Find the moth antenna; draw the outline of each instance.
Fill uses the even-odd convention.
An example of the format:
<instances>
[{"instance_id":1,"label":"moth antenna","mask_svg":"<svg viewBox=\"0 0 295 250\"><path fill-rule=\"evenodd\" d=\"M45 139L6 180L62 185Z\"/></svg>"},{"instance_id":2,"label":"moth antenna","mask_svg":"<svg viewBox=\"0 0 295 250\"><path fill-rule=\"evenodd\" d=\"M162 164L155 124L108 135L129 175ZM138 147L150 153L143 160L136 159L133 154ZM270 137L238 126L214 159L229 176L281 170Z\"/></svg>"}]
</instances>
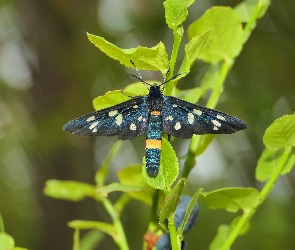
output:
<instances>
[{"instance_id":1,"label":"moth antenna","mask_svg":"<svg viewBox=\"0 0 295 250\"><path fill-rule=\"evenodd\" d=\"M134 96L130 96L125 93L124 92L122 89L120 90L122 94L130 98L134 98Z\"/></svg>"},{"instance_id":2,"label":"moth antenna","mask_svg":"<svg viewBox=\"0 0 295 250\"><path fill-rule=\"evenodd\" d=\"M170 80L164 81L166 80L166 76L163 83L158 86L161 86L173 80L179 76L183 74L187 74L185 73L180 73L176 75L169 79Z\"/></svg>"},{"instance_id":3,"label":"moth antenna","mask_svg":"<svg viewBox=\"0 0 295 250\"><path fill-rule=\"evenodd\" d=\"M152 86L152 85L144 81L141 75L140 74L139 70L137 69L133 61L131 59L130 61L134 67L136 71L137 75L137 76L132 74L128 74L130 75L141 81L148 89L148 86Z\"/></svg>"},{"instance_id":4,"label":"moth antenna","mask_svg":"<svg viewBox=\"0 0 295 250\"><path fill-rule=\"evenodd\" d=\"M165 75L163 83L164 82L166 82L166 78L167 78L170 72L170 67L169 67Z\"/></svg>"}]
</instances>

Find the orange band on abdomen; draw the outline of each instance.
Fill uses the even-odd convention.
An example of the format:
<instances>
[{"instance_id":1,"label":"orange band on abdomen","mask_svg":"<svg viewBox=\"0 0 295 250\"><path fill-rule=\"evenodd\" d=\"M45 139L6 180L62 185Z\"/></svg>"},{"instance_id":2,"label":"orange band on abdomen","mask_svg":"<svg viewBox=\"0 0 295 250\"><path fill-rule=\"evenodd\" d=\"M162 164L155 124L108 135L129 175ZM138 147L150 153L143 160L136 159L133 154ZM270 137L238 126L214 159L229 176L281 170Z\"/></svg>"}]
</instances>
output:
<instances>
[{"instance_id":1,"label":"orange band on abdomen","mask_svg":"<svg viewBox=\"0 0 295 250\"><path fill-rule=\"evenodd\" d=\"M160 115L160 112L158 111L151 111L151 115L156 115L154 116Z\"/></svg>"},{"instance_id":2,"label":"orange band on abdomen","mask_svg":"<svg viewBox=\"0 0 295 250\"><path fill-rule=\"evenodd\" d=\"M150 148L161 149L161 145L162 141L160 140L146 139L146 148Z\"/></svg>"}]
</instances>

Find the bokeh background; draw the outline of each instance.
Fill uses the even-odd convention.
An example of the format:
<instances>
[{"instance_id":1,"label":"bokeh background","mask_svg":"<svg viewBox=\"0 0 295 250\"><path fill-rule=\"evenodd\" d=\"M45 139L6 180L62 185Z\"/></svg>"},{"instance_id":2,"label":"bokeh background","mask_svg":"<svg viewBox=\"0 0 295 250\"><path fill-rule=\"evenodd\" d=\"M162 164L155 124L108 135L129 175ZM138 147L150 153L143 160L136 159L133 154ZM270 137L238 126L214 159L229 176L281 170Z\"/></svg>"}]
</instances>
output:
<instances>
[{"instance_id":1,"label":"bokeh background","mask_svg":"<svg viewBox=\"0 0 295 250\"><path fill-rule=\"evenodd\" d=\"M109 221L108 215L100 205L89 199L76 203L52 199L43 195L44 182L49 179L75 180L94 183L94 175L104 157L114 142L115 138L83 138L75 137L63 131L62 126L69 120L92 111L92 99L110 90L123 88L135 80L125 75L132 71L102 53L88 41L85 32L105 37L109 41L123 48L142 46L151 47L162 41L170 52L172 45L172 32L166 27L162 1L130 0L72 1L42 0L0 0L0 212L4 220L6 232L13 236L17 245L34 250L61 250L72 249L73 230L67 227L67 222L76 219ZM261 19L237 60L225 83L225 91L217 108L245 120L249 126L248 130L229 136L220 135L197 161L197 165L191 175L185 193L192 194L201 186L207 191L230 186L256 187L260 189L262 184L257 182L254 177L256 162L263 149L262 137L265 130L277 117L294 112L295 102L295 5L294 0L274 1L265 16ZM233 249L269 249L294 249L295 203L295 171L280 179L270 196L253 218L249 232L235 242ZM200 217L198 225L186 236L190 249L206 249L216 233L218 225L230 222L237 215L217 210L208 210L200 200ZM132 201L123 213L123 219L131 249L141 249L142 236L146 229L149 216L149 207L137 201ZM123 147L111 166L109 182L116 180L116 174L119 169L131 163L140 163L144 152L144 138L123 142ZM189 16L185 23L185 28L204 13L210 6L221 4L221 1L196 1L190 8ZM207 66L202 63L197 63L188 77L180 81L180 88L197 86L202 75ZM188 141L176 140L172 143L180 157L188 148ZM96 249L117 249L111 238L106 236L102 245ZM159 72L143 72L145 79L163 80ZM235 6L239 1L222 1L223 5Z\"/></svg>"}]
</instances>

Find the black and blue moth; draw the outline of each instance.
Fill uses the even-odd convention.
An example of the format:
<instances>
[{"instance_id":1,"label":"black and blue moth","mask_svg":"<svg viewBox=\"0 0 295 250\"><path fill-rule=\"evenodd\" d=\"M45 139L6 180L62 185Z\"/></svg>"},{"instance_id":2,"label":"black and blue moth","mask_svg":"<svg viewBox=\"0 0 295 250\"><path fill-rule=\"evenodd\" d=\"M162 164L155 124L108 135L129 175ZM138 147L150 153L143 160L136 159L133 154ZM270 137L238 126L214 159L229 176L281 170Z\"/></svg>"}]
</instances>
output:
<instances>
[{"instance_id":1,"label":"black and blue moth","mask_svg":"<svg viewBox=\"0 0 295 250\"><path fill-rule=\"evenodd\" d=\"M125 102L97 111L82 116L71 121L64 125L63 129L75 135L86 136L113 136L117 135L119 140L130 140L138 136L146 134L146 172L151 177L156 177L159 171L162 139L162 131L169 135L184 139L190 138L195 134L201 135L204 134L230 134L247 128L247 124L240 119L218 111L199 106L171 96L163 96L161 86L169 81L165 81L160 86L155 83L151 85L143 81L137 70L139 77L135 77L142 81L149 89L149 95L135 97Z\"/></svg>"}]
</instances>

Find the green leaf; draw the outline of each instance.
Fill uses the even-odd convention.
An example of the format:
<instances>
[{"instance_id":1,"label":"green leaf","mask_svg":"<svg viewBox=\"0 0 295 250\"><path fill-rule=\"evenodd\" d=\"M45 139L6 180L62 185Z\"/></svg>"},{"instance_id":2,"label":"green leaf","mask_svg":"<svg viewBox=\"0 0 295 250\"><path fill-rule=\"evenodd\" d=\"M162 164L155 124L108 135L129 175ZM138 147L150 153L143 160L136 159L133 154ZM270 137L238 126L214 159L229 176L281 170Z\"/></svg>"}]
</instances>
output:
<instances>
[{"instance_id":1,"label":"green leaf","mask_svg":"<svg viewBox=\"0 0 295 250\"><path fill-rule=\"evenodd\" d=\"M205 14L199 19L190 25L188 30L189 40L193 39L193 37L203 35L205 32L210 31L208 39L213 41L209 45L204 50L200 57L203 61L210 63L215 63L221 60L229 61L236 57L240 52L242 48L243 42L243 30L238 15L231 9L227 7L213 7L205 12Z\"/></svg>"},{"instance_id":2,"label":"green leaf","mask_svg":"<svg viewBox=\"0 0 295 250\"><path fill-rule=\"evenodd\" d=\"M268 179L274 170L279 159L283 152L282 150L276 151L275 151L265 148L260 157L258 161L257 166L255 171L255 175L256 179L260 181L264 181Z\"/></svg>"},{"instance_id":3,"label":"green leaf","mask_svg":"<svg viewBox=\"0 0 295 250\"><path fill-rule=\"evenodd\" d=\"M14 246L15 248L15 243L13 237L3 232L0 232L0 250L8 250L13 248Z\"/></svg>"},{"instance_id":4,"label":"green leaf","mask_svg":"<svg viewBox=\"0 0 295 250\"><path fill-rule=\"evenodd\" d=\"M219 63L215 63L217 64L210 65L206 71L202 78L199 86L202 90L202 95L200 96L204 96L208 90L213 90L215 86L218 81L220 73L220 65Z\"/></svg>"},{"instance_id":5,"label":"green leaf","mask_svg":"<svg viewBox=\"0 0 295 250\"><path fill-rule=\"evenodd\" d=\"M96 229L109 235L113 237L113 238L116 237L116 232L115 228L111 224L103 222L93 221L77 220L76 220L69 222L68 225L70 228L77 229Z\"/></svg>"},{"instance_id":6,"label":"green leaf","mask_svg":"<svg viewBox=\"0 0 295 250\"><path fill-rule=\"evenodd\" d=\"M190 72L190 70L191 66L194 62L200 55L203 51L209 44L209 39L208 41L209 33L208 31L201 36L196 36L191 39L188 44L185 45L185 56L183 61L179 70L179 73L187 72L186 73Z\"/></svg>"},{"instance_id":7,"label":"green leaf","mask_svg":"<svg viewBox=\"0 0 295 250\"><path fill-rule=\"evenodd\" d=\"M257 8L259 11L258 18L262 18L265 14L269 7L271 3L270 0L265 0L261 1L261 0L257 3Z\"/></svg>"},{"instance_id":8,"label":"green leaf","mask_svg":"<svg viewBox=\"0 0 295 250\"><path fill-rule=\"evenodd\" d=\"M182 235L183 233L184 228L194 207L197 202L201 192L202 192L202 188L199 188L197 192L194 195L189 203L183 220L182 223L178 229L177 232L178 235Z\"/></svg>"},{"instance_id":9,"label":"green leaf","mask_svg":"<svg viewBox=\"0 0 295 250\"><path fill-rule=\"evenodd\" d=\"M239 216L232 221L230 225L226 225L224 224L219 226L217 235L215 237L210 245L210 250L217 250L221 249L221 248L228 239L228 237L232 231L242 218ZM247 220L239 232L239 235L243 235L244 234L248 231L249 227L249 224Z\"/></svg>"},{"instance_id":10,"label":"green leaf","mask_svg":"<svg viewBox=\"0 0 295 250\"><path fill-rule=\"evenodd\" d=\"M131 99L128 95L132 93L123 92L126 94L124 94L119 90L115 90L113 91L109 91L105 93L105 95L97 97L93 100L93 105L95 109L95 110L99 110L107 108L123 102L127 101Z\"/></svg>"},{"instance_id":11,"label":"green leaf","mask_svg":"<svg viewBox=\"0 0 295 250\"><path fill-rule=\"evenodd\" d=\"M179 27L185 20L188 14L188 7L195 1L193 0L167 0L164 2L165 14L166 22L168 26L171 29L175 29Z\"/></svg>"},{"instance_id":12,"label":"green leaf","mask_svg":"<svg viewBox=\"0 0 295 250\"><path fill-rule=\"evenodd\" d=\"M239 235L243 235L246 234L250 227L249 221L244 221L244 223L242 227L239 231ZM237 217L232 221L230 225L232 231L234 229L236 225L240 223L240 220L245 220L240 216Z\"/></svg>"},{"instance_id":13,"label":"green leaf","mask_svg":"<svg viewBox=\"0 0 295 250\"><path fill-rule=\"evenodd\" d=\"M228 225L223 224L218 227L218 232L217 234L211 243L209 249L212 250L219 250L221 245L225 242L230 232L230 226Z\"/></svg>"},{"instance_id":14,"label":"green leaf","mask_svg":"<svg viewBox=\"0 0 295 250\"><path fill-rule=\"evenodd\" d=\"M125 66L133 68L133 66L130 61L131 60L133 61L138 69L151 70L160 70L164 76L168 69L169 64L168 57L164 44L161 42L157 45L151 48L142 47L140 46L136 48L126 49L122 49L107 41L103 37L97 36L87 33L88 38L90 41L92 43L108 56L118 61Z\"/></svg>"},{"instance_id":15,"label":"green leaf","mask_svg":"<svg viewBox=\"0 0 295 250\"><path fill-rule=\"evenodd\" d=\"M111 149L103 161L100 167L96 173L95 176L95 181L98 187L102 187L108 174L109 169L109 165L110 163L114 158L120 149L122 144L118 139L113 145Z\"/></svg>"},{"instance_id":16,"label":"green leaf","mask_svg":"<svg viewBox=\"0 0 295 250\"><path fill-rule=\"evenodd\" d=\"M295 152L294 147L292 151L292 152L289 157L287 162L284 167L281 173L283 175L287 174L294 168L295 164L295 154L294 150Z\"/></svg>"},{"instance_id":17,"label":"green leaf","mask_svg":"<svg viewBox=\"0 0 295 250\"><path fill-rule=\"evenodd\" d=\"M102 242L104 238L104 234L97 230L91 230L85 234L81 240L80 247L81 250L89 250L96 249L98 245Z\"/></svg>"},{"instance_id":18,"label":"green leaf","mask_svg":"<svg viewBox=\"0 0 295 250\"><path fill-rule=\"evenodd\" d=\"M149 92L148 88L141 82L136 82L131 84L130 84L124 88L123 92L126 93L124 92L132 93L132 95L137 96L141 95L142 96L147 95ZM153 83L161 84L161 82L157 81L145 81L148 83L152 85L153 85Z\"/></svg>"},{"instance_id":19,"label":"green leaf","mask_svg":"<svg viewBox=\"0 0 295 250\"><path fill-rule=\"evenodd\" d=\"M264 181L268 179L271 175L275 169L284 151L280 149L275 151L265 148L260 157L257 164L255 176L257 180L262 181ZM295 162L295 150L293 149L289 157L287 162L282 170L280 174L283 175L287 174L291 171L294 166Z\"/></svg>"},{"instance_id":20,"label":"green leaf","mask_svg":"<svg viewBox=\"0 0 295 250\"><path fill-rule=\"evenodd\" d=\"M197 103L201 97L204 97L206 93L210 90L214 90L213 89L218 81L219 76L220 72L220 66L217 62L216 64L210 65L203 76L200 83L198 87L191 89L185 90L179 91L181 90L176 90L176 96L179 98L183 99L192 103ZM197 155L198 155L204 151L204 150L199 147L198 146L198 150ZM211 135L204 135L211 138L213 136ZM210 144L210 141L203 141L205 142L209 142ZM206 147L203 149L206 149L207 145ZM214 134L213 137L214 139Z\"/></svg>"},{"instance_id":21,"label":"green leaf","mask_svg":"<svg viewBox=\"0 0 295 250\"><path fill-rule=\"evenodd\" d=\"M67 181L51 180L47 180L45 186L44 191L45 195L46 195L53 198L60 199L75 201L79 201L87 197L97 197L95 190L95 186L86 183L74 181Z\"/></svg>"},{"instance_id":22,"label":"green leaf","mask_svg":"<svg viewBox=\"0 0 295 250\"><path fill-rule=\"evenodd\" d=\"M295 115L287 115L275 120L266 130L263 139L263 141L265 145L268 149L276 150L281 148L290 147L294 147L295 145Z\"/></svg>"},{"instance_id":23,"label":"green leaf","mask_svg":"<svg viewBox=\"0 0 295 250\"><path fill-rule=\"evenodd\" d=\"M160 212L160 214L159 223L163 223L165 219L169 217L175 213L177 205L179 201L179 199L183 191L185 181L184 179L180 179L179 181L173 188L166 198L163 206Z\"/></svg>"},{"instance_id":24,"label":"green leaf","mask_svg":"<svg viewBox=\"0 0 295 250\"><path fill-rule=\"evenodd\" d=\"M146 95L150 92L149 91L145 85L141 82L137 82L131 84L124 88L123 92L120 90L115 90L106 92L105 95L96 97L93 101L93 105L95 110L101 110L118 104L127 101L131 99L131 97L136 96ZM155 83L160 84L161 84L161 82L155 81L148 81L146 82L152 85Z\"/></svg>"},{"instance_id":25,"label":"green leaf","mask_svg":"<svg viewBox=\"0 0 295 250\"><path fill-rule=\"evenodd\" d=\"M209 208L214 209L218 209L223 208L230 212L236 212L240 209L245 211L251 208L256 207L259 201L259 197L260 193L256 189L252 188L222 188L224 189L220 189L207 193L202 193L201 196L202 199Z\"/></svg>"},{"instance_id":26,"label":"green leaf","mask_svg":"<svg viewBox=\"0 0 295 250\"><path fill-rule=\"evenodd\" d=\"M183 90L176 89L176 96L181 99L192 103L195 103L200 99L202 92L201 88L197 87L195 88Z\"/></svg>"},{"instance_id":27,"label":"green leaf","mask_svg":"<svg viewBox=\"0 0 295 250\"><path fill-rule=\"evenodd\" d=\"M162 138L162 142L161 159L159 173L156 178L150 177L148 176L146 172L145 159L142 168L142 174L144 179L147 183L149 185L153 187L154 188L164 190L172 185L176 179L179 173L179 166L178 159L176 156L176 154L171 145L165 138Z\"/></svg>"},{"instance_id":28,"label":"green leaf","mask_svg":"<svg viewBox=\"0 0 295 250\"><path fill-rule=\"evenodd\" d=\"M154 189L147 185L147 184L144 180L142 174L142 166L137 165L135 166L129 166L123 169L118 173L118 177L121 183L125 185L136 186L141 189L139 190L141 191L133 192L128 192L129 195L133 198L144 202L150 205L152 204L152 198L154 193Z\"/></svg>"},{"instance_id":29,"label":"green leaf","mask_svg":"<svg viewBox=\"0 0 295 250\"><path fill-rule=\"evenodd\" d=\"M236 13L237 13L239 17L241 22L244 23L248 22L253 14L259 1L260 0L245 0L247 1L243 1L237 5L234 9Z\"/></svg>"},{"instance_id":30,"label":"green leaf","mask_svg":"<svg viewBox=\"0 0 295 250\"><path fill-rule=\"evenodd\" d=\"M98 188L97 191L101 196L108 196L109 193L118 191L123 192L138 192L142 190L142 187L121 184L122 183L111 183L111 184Z\"/></svg>"}]
</instances>

